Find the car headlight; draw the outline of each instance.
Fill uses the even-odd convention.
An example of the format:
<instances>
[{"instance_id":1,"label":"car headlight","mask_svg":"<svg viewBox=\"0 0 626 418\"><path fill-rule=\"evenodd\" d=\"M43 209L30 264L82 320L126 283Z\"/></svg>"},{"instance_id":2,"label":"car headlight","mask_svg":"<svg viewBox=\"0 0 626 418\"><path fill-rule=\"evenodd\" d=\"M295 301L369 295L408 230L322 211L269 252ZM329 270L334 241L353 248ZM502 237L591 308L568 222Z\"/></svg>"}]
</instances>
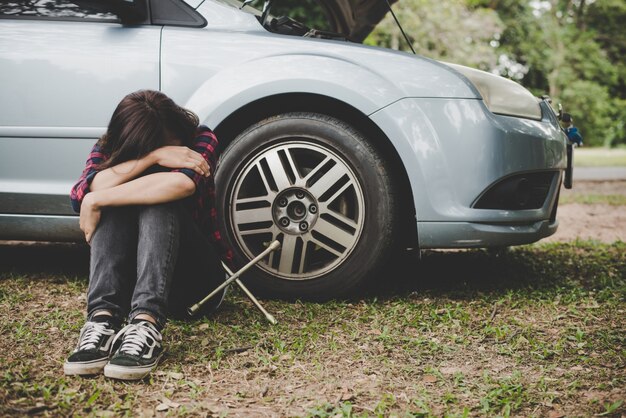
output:
<instances>
[{"instance_id":1,"label":"car headlight","mask_svg":"<svg viewBox=\"0 0 626 418\"><path fill-rule=\"evenodd\" d=\"M447 65L451 67L469 79L480 93L484 102L490 111L497 114L507 115L540 120L542 116L540 105L540 100L526 89L514 81L489 73L475 69L455 64L443 62Z\"/></svg>"}]
</instances>

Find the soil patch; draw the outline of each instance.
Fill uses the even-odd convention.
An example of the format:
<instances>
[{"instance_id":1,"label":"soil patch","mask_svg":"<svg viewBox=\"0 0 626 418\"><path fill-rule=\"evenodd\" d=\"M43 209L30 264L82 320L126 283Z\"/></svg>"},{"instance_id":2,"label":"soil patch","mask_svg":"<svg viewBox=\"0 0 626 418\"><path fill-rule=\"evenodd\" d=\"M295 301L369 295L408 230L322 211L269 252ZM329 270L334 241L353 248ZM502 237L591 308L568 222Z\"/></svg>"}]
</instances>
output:
<instances>
[{"instance_id":1,"label":"soil patch","mask_svg":"<svg viewBox=\"0 0 626 418\"><path fill-rule=\"evenodd\" d=\"M559 205L557 215L560 225L555 234L543 240L548 242L565 241L570 241L578 239L595 240L605 242L626 241L626 207L622 205L595 204L569 203ZM561 201L575 200L579 196L597 195L602 196L613 196L617 195L626 196L626 181L580 181L574 183L573 190L561 189Z\"/></svg>"}]
</instances>

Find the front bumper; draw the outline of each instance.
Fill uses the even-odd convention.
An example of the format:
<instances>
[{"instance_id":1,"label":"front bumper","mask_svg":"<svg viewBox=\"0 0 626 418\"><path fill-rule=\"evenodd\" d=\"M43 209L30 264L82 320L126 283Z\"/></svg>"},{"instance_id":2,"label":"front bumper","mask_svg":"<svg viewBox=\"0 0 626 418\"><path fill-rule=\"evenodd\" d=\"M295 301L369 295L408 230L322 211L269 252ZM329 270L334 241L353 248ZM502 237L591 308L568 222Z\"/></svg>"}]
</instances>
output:
<instances>
[{"instance_id":1,"label":"front bumper","mask_svg":"<svg viewBox=\"0 0 626 418\"><path fill-rule=\"evenodd\" d=\"M369 116L384 130L396 148L409 178L416 215L419 248L487 247L531 243L554 233L558 224L554 218L563 171L566 167L566 139L552 110L543 108L543 120L539 121L492 114L480 100L462 99L407 98L392 104ZM514 175L554 171L552 183L542 205L538 208L514 210L503 208L481 209L472 206L479 196L501 180Z\"/></svg>"},{"instance_id":2,"label":"front bumper","mask_svg":"<svg viewBox=\"0 0 626 418\"><path fill-rule=\"evenodd\" d=\"M544 220L525 225L490 224L476 223L430 222L419 223L420 243L420 248L424 249L433 248L462 248L485 247L497 247L528 244L556 233L558 225L558 220Z\"/></svg>"}]
</instances>

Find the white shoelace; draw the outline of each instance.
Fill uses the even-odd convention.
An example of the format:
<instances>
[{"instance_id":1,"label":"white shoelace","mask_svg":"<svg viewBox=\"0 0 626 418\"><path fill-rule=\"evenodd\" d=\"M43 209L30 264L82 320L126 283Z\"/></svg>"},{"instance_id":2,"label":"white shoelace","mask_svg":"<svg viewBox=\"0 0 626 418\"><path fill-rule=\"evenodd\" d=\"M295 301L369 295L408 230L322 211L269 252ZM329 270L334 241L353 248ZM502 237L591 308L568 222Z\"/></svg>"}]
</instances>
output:
<instances>
[{"instance_id":1,"label":"white shoelace","mask_svg":"<svg viewBox=\"0 0 626 418\"><path fill-rule=\"evenodd\" d=\"M81 335L79 339L79 345L76 351L84 350L95 349L98 342L103 335L112 335L116 332L112 329L107 327L107 323L95 322L87 321L81 331Z\"/></svg>"},{"instance_id":2,"label":"white shoelace","mask_svg":"<svg viewBox=\"0 0 626 418\"><path fill-rule=\"evenodd\" d=\"M160 333L150 324L145 321L135 324L128 324L118 333L113 341L112 347L114 346L119 337L124 337L123 342L119 349L120 353L138 356L141 353L144 346L153 347L162 340ZM153 340L152 344L148 344L148 337Z\"/></svg>"}]
</instances>

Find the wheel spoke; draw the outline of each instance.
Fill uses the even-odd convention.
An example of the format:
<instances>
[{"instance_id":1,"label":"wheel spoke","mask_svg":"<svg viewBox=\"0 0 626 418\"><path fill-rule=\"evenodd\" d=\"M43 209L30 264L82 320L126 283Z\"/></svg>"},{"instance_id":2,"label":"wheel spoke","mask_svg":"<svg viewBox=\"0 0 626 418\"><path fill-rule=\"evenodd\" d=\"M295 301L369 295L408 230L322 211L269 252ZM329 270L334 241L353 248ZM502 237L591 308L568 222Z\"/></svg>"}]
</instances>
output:
<instances>
[{"instance_id":1,"label":"wheel spoke","mask_svg":"<svg viewBox=\"0 0 626 418\"><path fill-rule=\"evenodd\" d=\"M283 190L291 186L291 183L288 176L284 166L276 150L271 150L273 151L267 153L265 157L269 167L269 169L279 191Z\"/></svg>"},{"instance_id":2,"label":"wheel spoke","mask_svg":"<svg viewBox=\"0 0 626 418\"><path fill-rule=\"evenodd\" d=\"M310 241L304 240L303 239L303 244L299 262L298 269L298 274L303 274L304 272L307 253L309 242Z\"/></svg>"},{"instance_id":3,"label":"wheel spoke","mask_svg":"<svg viewBox=\"0 0 626 418\"><path fill-rule=\"evenodd\" d=\"M291 274L294 261L296 245L297 241L297 236L288 234L285 234L281 246L281 251L279 265L278 270L287 274Z\"/></svg>"},{"instance_id":4,"label":"wheel spoke","mask_svg":"<svg viewBox=\"0 0 626 418\"><path fill-rule=\"evenodd\" d=\"M309 190L310 193L317 198L321 196L327 191L344 175L348 173L346 167L341 164L336 164L329 170L310 187Z\"/></svg>"},{"instance_id":5,"label":"wheel spoke","mask_svg":"<svg viewBox=\"0 0 626 418\"><path fill-rule=\"evenodd\" d=\"M331 161L331 157L327 155L326 155L323 160L314 167L304 178L305 181L307 181L312 177L320 170L321 170L328 161Z\"/></svg>"},{"instance_id":6,"label":"wheel spoke","mask_svg":"<svg viewBox=\"0 0 626 418\"><path fill-rule=\"evenodd\" d=\"M332 204L334 200L338 198L344 192L353 185L353 181L349 181L342 186L325 202L320 204L322 210L327 213L331 214L338 219L344 223L354 228L358 228L358 224L352 219L346 217L340 213L331 210L327 207Z\"/></svg>"},{"instance_id":7,"label":"wheel spoke","mask_svg":"<svg viewBox=\"0 0 626 418\"><path fill-rule=\"evenodd\" d=\"M245 224L261 222L273 222L273 220L270 207L265 207L261 208L249 209L243 210L239 210L235 211L234 216L234 220L236 225L240 225Z\"/></svg>"},{"instance_id":8,"label":"wheel spoke","mask_svg":"<svg viewBox=\"0 0 626 418\"><path fill-rule=\"evenodd\" d=\"M321 209L325 216L329 216L346 225L352 228L357 229L359 228L359 223L350 218L349 218L342 214L333 210L331 210L325 205L321 205Z\"/></svg>"},{"instance_id":9,"label":"wheel spoke","mask_svg":"<svg viewBox=\"0 0 626 418\"><path fill-rule=\"evenodd\" d=\"M315 244L334 255L339 258L343 256L342 252L340 252L331 247L324 243L312 237L310 237L304 242L306 243L307 241L311 243Z\"/></svg>"},{"instance_id":10,"label":"wheel spoke","mask_svg":"<svg viewBox=\"0 0 626 418\"><path fill-rule=\"evenodd\" d=\"M262 180L265 187L265 189L268 195L275 194L275 193L271 188L266 177L265 172L264 172L260 163L255 164L255 165Z\"/></svg>"},{"instance_id":11,"label":"wheel spoke","mask_svg":"<svg viewBox=\"0 0 626 418\"><path fill-rule=\"evenodd\" d=\"M234 201L234 205L249 204L260 206L258 207L265 206L271 206L272 201L274 196L263 195L265 196L258 196L246 198L239 198Z\"/></svg>"},{"instance_id":12,"label":"wheel spoke","mask_svg":"<svg viewBox=\"0 0 626 418\"><path fill-rule=\"evenodd\" d=\"M295 176L295 181L294 186L303 186L303 183L302 178L299 173L299 171L292 157L290 149L286 149L285 152L286 157L291 169Z\"/></svg>"},{"instance_id":13,"label":"wheel spoke","mask_svg":"<svg viewBox=\"0 0 626 418\"><path fill-rule=\"evenodd\" d=\"M270 234L275 235L278 231L274 224L272 226L256 228L252 229L240 230L238 231L241 236L245 236L261 234Z\"/></svg>"},{"instance_id":14,"label":"wheel spoke","mask_svg":"<svg viewBox=\"0 0 626 418\"><path fill-rule=\"evenodd\" d=\"M355 239L354 235L350 233L345 231L337 226L320 217L313 228L313 230L319 233L325 237L339 244L348 250L352 245Z\"/></svg>"}]
</instances>

